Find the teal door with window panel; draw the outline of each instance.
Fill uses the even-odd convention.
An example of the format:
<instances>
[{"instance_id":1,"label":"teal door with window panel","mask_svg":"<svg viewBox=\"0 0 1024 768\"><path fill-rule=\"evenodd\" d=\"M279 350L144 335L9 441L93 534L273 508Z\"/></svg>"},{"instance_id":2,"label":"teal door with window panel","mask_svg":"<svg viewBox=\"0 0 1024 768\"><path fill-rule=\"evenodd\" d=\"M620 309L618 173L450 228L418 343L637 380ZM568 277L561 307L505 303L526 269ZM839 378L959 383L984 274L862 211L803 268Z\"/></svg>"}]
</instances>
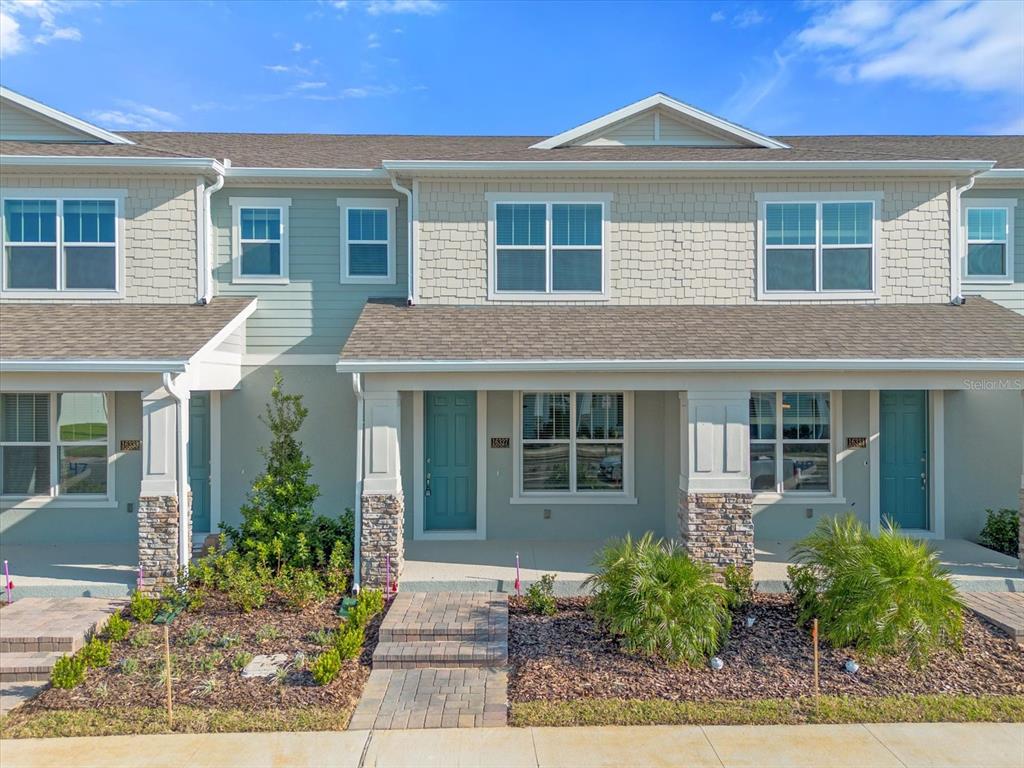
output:
<instances>
[{"instance_id":1,"label":"teal door with window panel","mask_svg":"<svg viewBox=\"0 0 1024 768\"><path fill-rule=\"evenodd\" d=\"M203 533L210 532L211 521L210 507L210 397L208 392L192 392L189 403L189 433L188 460L189 482L192 493L192 528L194 533Z\"/></svg>"},{"instance_id":2,"label":"teal door with window panel","mask_svg":"<svg viewBox=\"0 0 1024 768\"><path fill-rule=\"evenodd\" d=\"M476 392L424 392L424 531L473 531L476 527Z\"/></svg>"},{"instance_id":3,"label":"teal door with window panel","mask_svg":"<svg viewBox=\"0 0 1024 768\"><path fill-rule=\"evenodd\" d=\"M882 520L888 519L905 529L927 529L929 524L928 505L928 478L929 460L928 441L927 392L919 390L892 390L880 392L880 503Z\"/></svg>"}]
</instances>

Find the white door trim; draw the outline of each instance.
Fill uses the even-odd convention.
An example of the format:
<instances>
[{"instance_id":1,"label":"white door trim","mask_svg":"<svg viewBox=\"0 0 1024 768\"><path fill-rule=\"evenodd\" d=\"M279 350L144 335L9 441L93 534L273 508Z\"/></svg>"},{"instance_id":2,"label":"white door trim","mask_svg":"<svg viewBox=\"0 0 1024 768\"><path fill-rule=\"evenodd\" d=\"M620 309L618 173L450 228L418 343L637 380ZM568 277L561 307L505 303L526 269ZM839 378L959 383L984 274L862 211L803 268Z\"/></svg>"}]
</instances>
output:
<instances>
[{"instance_id":1,"label":"white door trim","mask_svg":"<svg viewBox=\"0 0 1024 768\"><path fill-rule=\"evenodd\" d=\"M222 442L221 407L221 391L213 389L210 393L210 526L212 534L218 532L221 519L221 502L222 482L221 478L222 464L221 450Z\"/></svg>"},{"instance_id":2,"label":"white door trim","mask_svg":"<svg viewBox=\"0 0 1024 768\"><path fill-rule=\"evenodd\" d=\"M414 497L412 501L414 527L413 540L486 540L487 460L487 391L476 391L477 425L477 453L476 457L477 481L476 506L476 529L471 531L443 531L433 532L424 530L424 506L423 501L425 488L423 467L424 457L424 411L423 390L413 391L413 431L414 435L413 482Z\"/></svg>"}]
</instances>

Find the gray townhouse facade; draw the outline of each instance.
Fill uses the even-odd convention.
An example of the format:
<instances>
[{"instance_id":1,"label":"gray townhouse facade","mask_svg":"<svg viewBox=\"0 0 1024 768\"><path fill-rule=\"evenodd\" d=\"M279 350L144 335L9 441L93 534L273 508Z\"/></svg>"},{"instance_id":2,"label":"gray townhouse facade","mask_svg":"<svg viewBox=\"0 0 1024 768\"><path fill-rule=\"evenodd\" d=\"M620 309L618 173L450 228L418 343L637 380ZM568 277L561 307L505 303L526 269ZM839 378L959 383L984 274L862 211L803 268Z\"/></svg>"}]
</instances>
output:
<instances>
[{"instance_id":1,"label":"gray townhouse facade","mask_svg":"<svg viewBox=\"0 0 1024 768\"><path fill-rule=\"evenodd\" d=\"M911 535L939 540L976 538L987 508L1024 506L1024 137L823 136L768 137L658 94L549 138L108 132L6 89L0 95L0 180L3 260L0 299L0 543L6 548L118 543L135 553L145 588L166 584L219 523L233 523L262 462L257 449L268 437L259 418L277 370L311 410L301 437L313 462L321 515L355 509L360 535L358 575L363 583L379 583L410 559L473 564L494 543L517 551L535 540L572 546L645 530L681 540L694 555L717 566L754 563L759 539L797 539L823 516L852 511L875 530L890 519Z\"/></svg>"}]
</instances>

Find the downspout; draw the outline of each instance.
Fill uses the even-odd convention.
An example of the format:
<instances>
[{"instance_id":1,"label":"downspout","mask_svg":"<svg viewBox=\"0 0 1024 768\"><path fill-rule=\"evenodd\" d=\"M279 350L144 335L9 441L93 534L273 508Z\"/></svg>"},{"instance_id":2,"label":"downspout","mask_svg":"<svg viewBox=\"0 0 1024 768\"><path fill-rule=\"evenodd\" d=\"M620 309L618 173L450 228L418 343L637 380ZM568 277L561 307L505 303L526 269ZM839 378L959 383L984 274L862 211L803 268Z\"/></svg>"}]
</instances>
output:
<instances>
[{"instance_id":1,"label":"downspout","mask_svg":"<svg viewBox=\"0 0 1024 768\"><path fill-rule=\"evenodd\" d=\"M950 259L951 265L950 280L950 303L957 305L964 304L964 298L960 295L962 271L960 248L961 244L961 196L972 189L976 180L976 175L972 175L966 184L958 187L953 181L950 191Z\"/></svg>"},{"instance_id":2,"label":"downspout","mask_svg":"<svg viewBox=\"0 0 1024 768\"><path fill-rule=\"evenodd\" d=\"M187 493L187 443L184 439L183 402L186 393L178 387L177 381L183 374L173 378L169 372L163 372L162 383L164 388L176 403L176 487L179 516L178 546L179 568L183 574L187 574L191 551L191 542Z\"/></svg>"},{"instance_id":3,"label":"downspout","mask_svg":"<svg viewBox=\"0 0 1024 768\"><path fill-rule=\"evenodd\" d=\"M392 187L406 197L407 219L407 302L410 306L414 304L416 296L415 287L416 273L415 252L413 240L414 235L413 216L413 195L410 189L399 184L396 176L393 171L388 171Z\"/></svg>"},{"instance_id":4,"label":"downspout","mask_svg":"<svg viewBox=\"0 0 1024 768\"><path fill-rule=\"evenodd\" d=\"M353 569L353 591L358 593L360 586L361 562L361 507L363 478L363 434L365 417L364 412L364 401L361 374L354 372L352 376L352 386L357 404L356 438L357 442L354 511Z\"/></svg>"},{"instance_id":5,"label":"downspout","mask_svg":"<svg viewBox=\"0 0 1024 768\"><path fill-rule=\"evenodd\" d=\"M204 243L203 274L203 291L198 303L203 305L208 304L213 296L213 258L215 251L211 205L212 195L223 187L225 179L223 173L217 173L217 178L215 182L204 190L204 209L203 213ZM225 160L225 165L229 164Z\"/></svg>"}]
</instances>

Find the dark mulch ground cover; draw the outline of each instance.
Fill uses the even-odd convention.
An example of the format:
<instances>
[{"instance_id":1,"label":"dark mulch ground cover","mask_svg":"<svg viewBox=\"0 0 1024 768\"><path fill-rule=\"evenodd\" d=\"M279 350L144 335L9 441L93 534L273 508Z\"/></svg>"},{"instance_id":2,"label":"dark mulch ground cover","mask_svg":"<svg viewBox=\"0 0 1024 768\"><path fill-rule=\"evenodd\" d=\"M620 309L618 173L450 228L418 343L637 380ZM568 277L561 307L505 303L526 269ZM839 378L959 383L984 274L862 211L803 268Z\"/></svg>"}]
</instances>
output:
<instances>
[{"instance_id":1,"label":"dark mulch ground cover","mask_svg":"<svg viewBox=\"0 0 1024 768\"><path fill-rule=\"evenodd\" d=\"M586 609L589 598L558 599L558 614L548 617L529 614L521 597L510 600L509 666L509 700L516 702L586 699L616 699L690 701L791 698L813 695L813 654L809 633L797 626L795 609L789 596L757 594L753 608L735 615L731 635L719 654L726 666L721 671L672 665L626 654L613 639L598 630ZM821 694L866 697L923 694L1024 694L1024 650L969 611L964 611L965 637L962 651L947 651L934 655L924 669L915 672L903 658L860 660L861 670L853 677L843 670L850 653L821 645ZM753 628L744 626L748 613L757 617Z\"/></svg>"},{"instance_id":2,"label":"dark mulch ground cover","mask_svg":"<svg viewBox=\"0 0 1024 768\"><path fill-rule=\"evenodd\" d=\"M181 614L170 629L174 704L196 708L258 710L270 708L337 707L340 711L355 705L368 675L382 614L376 617L366 629L366 642L360 659L343 662L341 673L330 685L316 686L305 664L325 649L311 637L318 630L337 630L336 598L301 611L292 610L272 596L262 608L244 614L216 593L207 595L201 608ZM110 667L89 670L85 683L71 690L48 689L23 707L25 715L33 711L103 707L143 708L165 706L163 627L133 624L129 639L114 644ZM243 678L232 666L232 659L241 652L256 654L286 653L291 661L282 679Z\"/></svg>"}]
</instances>

